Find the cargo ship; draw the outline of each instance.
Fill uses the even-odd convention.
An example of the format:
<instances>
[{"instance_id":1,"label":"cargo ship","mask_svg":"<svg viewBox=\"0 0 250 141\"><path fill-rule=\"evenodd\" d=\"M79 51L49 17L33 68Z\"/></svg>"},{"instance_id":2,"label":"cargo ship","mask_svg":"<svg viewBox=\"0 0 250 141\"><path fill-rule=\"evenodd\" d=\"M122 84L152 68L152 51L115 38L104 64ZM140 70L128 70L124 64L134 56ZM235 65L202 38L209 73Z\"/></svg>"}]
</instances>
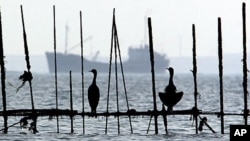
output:
<instances>
[{"instance_id":1,"label":"cargo ship","mask_svg":"<svg viewBox=\"0 0 250 141\"><path fill-rule=\"evenodd\" d=\"M122 62L124 72L133 73L144 73L151 72L150 58L149 51L149 46L147 45L142 45L138 47L129 47L128 50L128 59ZM81 72L81 56L79 55L67 53L56 53L57 59L57 72L62 72L62 73L71 71L74 72ZM90 70L94 68L99 72L103 72L104 73L109 72L109 61L107 62L101 62L94 60L89 60L84 57L83 58L84 71L86 71ZM156 73L159 72L165 72L165 68L168 67L170 62L166 55L155 52L154 53L154 63L155 61L154 68ZM46 56L49 70L50 74L55 72L54 52L45 52ZM118 60L118 70L120 71L121 67L120 66L119 58ZM111 71L114 71L114 67L112 67ZM114 66L114 63L112 63L112 66Z\"/></svg>"}]
</instances>

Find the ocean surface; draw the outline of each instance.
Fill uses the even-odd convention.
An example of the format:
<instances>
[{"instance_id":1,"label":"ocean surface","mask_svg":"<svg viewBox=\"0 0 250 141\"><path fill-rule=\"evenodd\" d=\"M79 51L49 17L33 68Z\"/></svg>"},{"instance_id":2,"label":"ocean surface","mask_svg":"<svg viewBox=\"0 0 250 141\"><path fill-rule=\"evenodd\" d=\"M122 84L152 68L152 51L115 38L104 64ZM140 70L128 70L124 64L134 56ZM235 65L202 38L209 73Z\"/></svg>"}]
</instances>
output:
<instances>
[{"instance_id":1,"label":"ocean surface","mask_svg":"<svg viewBox=\"0 0 250 141\"><path fill-rule=\"evenodd\" d=\"M30 133L27 128L21 128L19 124L9 128L7 134L0 133L0 140L42 140L46 141L51 140L55 141L64 140L107 140L112 141L142 140L197 141L203 140L204 141L225 141L229 140L229 130L230 124L244 124L244 120L242 116L225 116L224 120L225 134L221 134L221 122L217 115L201 115L201 117L207 117L207 123L218 133L213 133L205 125L202 131L195 135L195 123L192 119L192 115L167 115L168 127L168 135L166 135L162 116L158 116L158 130L159 134L155 134L154 127L155 127L153 118L150 124L150 116L135 116L131 117L133 133L132 135L128 117L122 115L119 120L120 124L120 134L118 134L118 118L112 116L108 118L107 134L105 135L106 117L85 117L85 134L83 134L83 120L81 116L74 116L74 134L69 133L71 132L70 118L66 116L59 117L59 133L57 133L57 126L56 118L42 117L38 117L37 122L37 128L40 133L34 134ZM153 102L151 73L145 74L129 74L125 73L125 81L129 108L138 111L144 111L153 110ZM197 77L198 90L199 94L198 99L198 108L205 112L220 112L219 78L217 74L199 74L198 72ZM33 78L32 83L35 108L40 109L55 109L56 105L55 90L55 79L54 74L44 73L33 73ZM242 74L233 74L229 75L224 75L223 83L224 99L224 113L242 113L244 105L242 81L243 83L243 78ZM31 109L31 100L29 86L27 82L16 94L16 89L22 83L18 78L23 72L8 72L6 78L7 106L7 110L18 109ZM194 105L194 84L192 72L184 74L175 74L174 81L178 91L183 91L184 95L180 102L174 108L174 110L186 110L191 109ZM70 85L68 73L58 74L58 97L59 109L70 109ZM72 77L73 109L82 112L82 100L81 73L72 73ZM97 84L100 90L100 99L97 112L106 112L107 105L108 83L108 74L104 73L97 76ZM155 74L155 83L157 96L156 98L158 111L162 109L162 104L158 96L158 92L162 92L168 83L169 73ZM121 73L118 76L118 95L119 111L123 112L127 111L127 103ZM117 109L117 103L115 79L115 74L112 73L111 78L109 104L109 112L115 112ZM87 98L87 90L92 81L93 75L89 72L84 72L84 111L89 112L90 110ZM18 122L22 117L8 117L8 126ZM0 116L0 128L3 129L3 118ZM2 110L2 95L0 97L0 110ZM250 104L248 99L248 106Z\"/></svg>"}]
</instances>

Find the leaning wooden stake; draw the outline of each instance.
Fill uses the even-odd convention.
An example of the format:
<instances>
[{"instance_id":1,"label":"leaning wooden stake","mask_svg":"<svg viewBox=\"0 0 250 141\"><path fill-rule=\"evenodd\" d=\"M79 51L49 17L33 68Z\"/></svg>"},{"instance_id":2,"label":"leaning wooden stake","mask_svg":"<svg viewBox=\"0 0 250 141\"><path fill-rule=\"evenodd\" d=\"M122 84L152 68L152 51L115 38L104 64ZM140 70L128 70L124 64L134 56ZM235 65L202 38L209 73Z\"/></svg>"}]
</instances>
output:
<instances>
[{"instance_id":1,"label":"leaning wooden stake","mask_svg":"<svg viewBox=\"0 0 250 141\"><path fill-rule=\"evenodd\" d=\"M116 82L115 80L116 84L115 82L116 88L116 99L117 111L119 114L119 99L118 95L119 97L118 90L118 77L117 62L117 39L116 41L117 37L116 31L115 16L115 9L114 11L114 15L113 22L114 30L113 34L114 38L114 42L115 56L115 78ZM117 118L118 134L120 134L120 119L119 121L120 118L118 114Z\"/></svg>"},{"instance_id":2,"label":"leaning wooden stake","mask_svg":"<svg viewBox=\"0 0 250 141\"><path fill-rule=\"evenodd\" d=\"M118 82L118 62L117 64L118 58L118 54L119 56L119 58L121 70L123 83L125 94L126 101L127 105L128 111L130 111L129 108L127 94L126 88L124 75L122 62L120 50L118 35L116 26L115 17L115 9L113 9L113 16L111 36L111 47L110 56L109 73L108 87L107 104L107 114L108 112L109 99L110 83L111 71L112 59L112 55L113 49L114 47L115 59L115 77L116 97L117 111L115 111L119 114L116 115L118 128L118 134L120 134L120 117L119 112L120 113L119 109L119 105ZM133 133L132 125L131 120L131 116L128 114L131 129L131 133ZM107 135L107 130L108 116L106 116L106 125L105 132Z\"/></svg>"},{"instance_id":3,"label":"leaning wooden stake","mask_svg":"<svg viewBox=\"0 0 250 141\"><path fill-rule=\"evenodd\" d=\"M22 19L23 31L24 45L25 59L28 71L29 72L30 72L31 64L30 66L29 55L28 46L27 42L27 38L25 28L23 13L23 9L21 4L20 8L21 6L21 13ZM32 90L31 81L29 81L30 87L31 98L32 110L36 109L34 108L33 95Z\"/></svg>"},{"instance_id":4,"label":"leaning wooden stake","mask_svg":"<svg viewBox=\"0 0 250 141\"><path fill-rule=\"evenodd\" d=\"M166 112L164 104L162 104L162 110L163 114L162 112L164 126L165 127L165 131L166 135L168 134L167 123L167 112Z\"/></svg>"},{"instance_id":5,"label":"leaning wooden stake","mask_svg":"<svg viewBox=\"0 0 250 141\"><path fill-rule=\"evenodd\" d=\"M107 113L109 112L109 101L110 87L111 70L112 60L113 45L114 36L113 38L114 27L112 22L111 38L111 42L110 55L109 66L109 70L108 85L107 100L106 114ZM107 115L106 118L106 123L105 130L105 134L107 134L108 117ZM114 14L115 10L114 8L113 15L113 21L114 19Z\"/></svg>"},{"instance_id":6,"label":"leaning wooden stake","mask_svg":"<svg viewBox=\"0 0 250 141\"><path fill-rule=\"evenodd\" d=\"M220 108L221 112L220 110L221 122L221 133L224 134L224 114L223 99L223 64L222 59L223 61L222 46L222 38L221 23L221 18L218 18L218 50L219 66L219 75L220 81L219 79L220 85Z\"/></svg>"},{"instance_id":7,"label":"leaning wooden stake","mask_svg":"<svg viewBox=\"0 0 250 141\"><path fill-rule=\"evenodd\" d=\"M155 113L157 111L156 96L155 82L155 78L154 63L154 58L153 43L152 29L151 22L151 18L148 18L148 22L149 36L149 45L150 59L151 65L152 81L152 85L153 99L154 109ZM155 134L158 134L158 127L157 116L159 115L154 114L155 126Z\"/></svg>"},{"instance_id":8,"label":"leaning wooden stake","mask_svg":"<svg viewBox=\"0 0 250 141\"><path fill-rule=\"evenodd\" d=\"M30 74L30 80L28 80L29 82L30 90L31 98L32 112L33 110L32 117L32 118L34 122L33 122L34 124L33 129L33 133L37 133L38 132L36 128L37 116L35 112L34 102L33 99L32 84L31 79L32 81L32 73L30 72L31 64L30 66L29 56L29 52L28 48L27 39L25 28L23 13L23 9L21 4L20 8L21 6L21 14L22 20L23 30L24 46L25 58L28 72L27 72L29 76Z\"/></svg>"},{"instance_id":9,"label":"leaning wooden stake","mask_svg":"<svg viewBox=\"0 0 250 141\"><path fill-rule=\"evenodd\" d=\"M128 101L126 86L124 74L123 70L123 66L122 62L120 49L118 36L116 24L115 20L115 16L114 18L114 34L115 50L115 63L116 77L116 81L117 85L116 83L117 95L117 112L119 112L119 108L118 95L118 84L117 69L117 54L118 52L120 64L122 76L123 84L125 95L127 107L127 110L130 111ZM128 115L130 125L131 133L133 133L131 118L131 117L132 116ZM119 120L119 115L118 117L118 122ZM119 126L119 121L118 123L118 128ZM118 134L121 132L118 130L119 131ZM115 13L113 14L115 15Z\"/></svg>"},{"instance_id":10,"label":"leaning wooden stake","mask_svg":"<svg viewBox=\"0 0 250 141\"><path fill-rule=\"evenodd\" d=\"M195 30L195 26L193 23L192 27L193 43L193 69L192 71L194 79L194 93L195 105L194 109L195 107L194 115L196 130L196 134L198 134L198 122L197 118L198 114L196 113L198 109L197 106L197 97L198 93L197 88L197 69L196 54L196 41Z\"/></svg>"},{"instance_id":11,"label":"leaning wooden stake","mask_svg":"<svg viewBox=\"0 0 250 141\"><path fill-rule=\"evenodd\" d=\"M120 64L123 81L123 84L125 95L127 107L127 110L130 111L128 100L128 98L127 93L125 80L123 68L123 64L122 62L120 48L119 43L117 29L115 24L114 31L115 29L115 38L116 36L115 40L117 43L117 48L119 55ZM129 119L130 126L131 132L132 134L133 132L131 117L132 116L128 115Z\"/></svg>"},{"instance_id":12,"label":"leaning wooden stake","mask_svg":"<svg viewBox=\"0 0 250 141\"><path fill-rule=\"evenodd\" d=\"M117 63L117 48L116 35L114 30L114 35L113 35L115 39L114 42L115 40L114 44L115 54L115 78L116 82L115 80L116 84L115 82L116 86L116 99L117 111L119 114L119 101L118 86L118 78ZM118 133L119 135L120 133L120 119L119 121L120 118L118 114L117 119ZM115 22L114 25L115 27Z\"/></svg>"},{"instance_id":13,"label":"leaning wooden stake","mask_svg":"<svg viewBox=\"0 0 250 141\"><path fill-rule=\"evenodd\" d=\"M53 7L53 19L54 35L54 55L55 71L55 86L56 102L56 108L58 111L58 96L57 81L57 60L56 45L56 28L55 13L55 4ZM57 118L57 133L59 133L59 122L58 115L56 116Z\"/></svg>"},{"instance_id":14,"label":"leaning wooden stake","mask_svg":"<svg viewBox=\"0 0 250 141\"><path fill-rule=\"evenodd\" d=\"M1 80L2 90L2 94L3 110L4 125L4 129L3 132L6 133L8 132L8 122L7 124L8 117L6 113L6 98L5 83L5 69L4 54L3 44L2 33L2 25L1 14L1 10L0 13L0 57L1 73Z\"/></svg>"},{"instance_id":15,"label":"leaning wooden stake","mask_svg":"<svg viewBox=\"0 0 250 141\"><path fill-rule=\"evenodd\" d=\"M247 119L249 112L247 104L247 97L248 93L247 86L248 86L247 81L247 75L248 71L247 66L247 55L246 38L246 14L245 9L246 5L244 2L242 5L242 11L243 27L243 82L244 98L244 113L245 125L249 124L247 123Z\"/></svg>"},{"instance_id":16,"label":"leaning wooden stake","mask_svg":"<svg viewBox=\"0 0 250 141\"><path fill-rule=\"evenodd\" d=\"M21 14L22 18L23 32L24 44L25 58L28 71L29 72L30 72L31 64L30 66L29 56L29 52L28 48L27 39L25 28L23 14L23 9L21 4ZM32 89L30 89L31 93L31 98L32 108L34 111L34 105L33 98Z\"/></svg>"},{"instance_id":17,"label":"leaning wooden stake","mask_svg":"<svg viewBox=\"0 0 250 141\"><path fill-rule=\"evenodd\" d=\"M80 33L81 49L81 70L82 86L82 111L84 114L85 109L84 111L84 72L83 57L83 40L82 25L82 11L80 11ZM85 134L85 117L84 115L82 116L83 120L83 134Z\"/></svg>"}]
</instances>

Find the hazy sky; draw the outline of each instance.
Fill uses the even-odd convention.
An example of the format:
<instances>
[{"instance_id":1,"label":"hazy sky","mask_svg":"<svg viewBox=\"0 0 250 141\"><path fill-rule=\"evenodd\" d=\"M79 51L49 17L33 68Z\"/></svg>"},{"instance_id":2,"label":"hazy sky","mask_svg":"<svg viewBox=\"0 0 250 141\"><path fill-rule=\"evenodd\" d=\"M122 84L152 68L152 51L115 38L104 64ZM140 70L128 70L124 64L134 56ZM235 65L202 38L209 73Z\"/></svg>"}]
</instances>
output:
<instances>
[{"instance_id":1,"label":"hazy sky","mask_svg":"<svg viewBox=\"0 0 250 141\"><path fill-rule=\"evenodd\" d=\"M68 46L71 47L80 42L79 12L83 11L83 28L84 38L93 37L84 43L84 56L94 55L95 51L100 51L100 56L108 56L110 50L111 28L113 8L116 10L116 20L121 51L123 57L127 57L127 50L129 46L139 47L144 41L145 33L148 33L145 22L145 17L151 16L152 20L152 24L155 50L159 52L164 53L171 57L178 56L192 56L192 24L196 24L197 38L197 56L210 55L217 55L217 20L220 16L222 20L223 42L224 53L242 53L242 0L39 0L0 0L2 19L4 50L6 56L11 55L23 55L23 38L20 5L23 5L25 23L30 54L35 55L44 55L46 51L53 51L53 4L56 8L57 52L64 52L65 44L65 27L67 24L69 28L68 37ZM247 17L247 23L250 24L250 5L246 1ZM80 54L80 46L70 52ZM246 28L249 32L250 25Z\"/></svg>"}]
</instances>

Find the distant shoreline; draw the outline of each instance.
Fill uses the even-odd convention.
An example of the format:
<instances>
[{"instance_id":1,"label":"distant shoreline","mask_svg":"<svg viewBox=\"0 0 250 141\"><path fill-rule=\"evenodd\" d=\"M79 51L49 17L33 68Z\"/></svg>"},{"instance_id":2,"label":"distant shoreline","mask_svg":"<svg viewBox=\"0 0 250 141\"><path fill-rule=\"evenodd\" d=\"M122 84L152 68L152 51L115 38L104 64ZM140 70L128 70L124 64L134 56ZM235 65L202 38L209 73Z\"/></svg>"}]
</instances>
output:
<instances>
[{"instance_id":1,"label":"distant shoreline","mask_svg":"<svg viewBox=\"0 0 250 141\"><path fill-rule=\"evenodd\" d=\"M223 64L224 74L242 74L242 55L240 54L224 54L223 59ZM197 61L198 73L213 74L217 74L218 72L218 57L216 56L197 56ZM170 61L170 66L174 67L177 74L178 73L188 73L193 69L192 58L191 56L182 56L180 57L169 57ZM25 60L24 56L20 55L9 55L5 58L6 64L5 63L6 71L8 72L22 72L27 69L26 68ZM31 66L31 71L34 73L49 73L47 61L45 55L32 55L30 56ZM103 56L101 60L105 60L104 58ZM107 59L108 61L108 56Z\"/></svg>"}]
</instances>

